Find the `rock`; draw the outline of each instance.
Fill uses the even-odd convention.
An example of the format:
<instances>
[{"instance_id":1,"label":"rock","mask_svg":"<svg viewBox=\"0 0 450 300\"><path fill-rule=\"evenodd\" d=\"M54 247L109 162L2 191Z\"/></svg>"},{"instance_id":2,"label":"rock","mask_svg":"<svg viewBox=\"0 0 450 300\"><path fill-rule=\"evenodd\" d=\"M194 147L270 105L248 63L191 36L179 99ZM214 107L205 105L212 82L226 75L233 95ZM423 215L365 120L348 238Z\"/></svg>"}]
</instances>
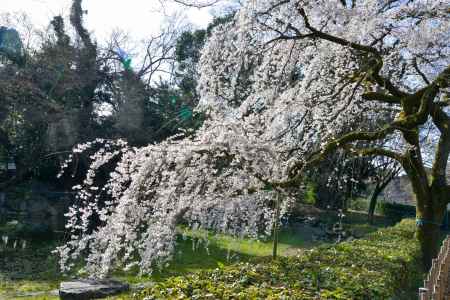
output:
<instances>
[{"instance_id":1,"label":"rock","mask_svg":"<svg viewBox=\"0 0 450 300\"><path fill-rule=\"evenodd\" d=\"M119 293L124 292L129 290L129 285L117 281L111 280L98 280L82 279L80 280L75 280L66 282L62 282L60 285L59 295L62 300L73 300L84 299L82 300L102 298L109 296L115 295Z\"/></svg>"},{"instance_id":2,"label":"rock","mask_svg":"<svg viewBox=\"0 0 450 300\"><path fill-rule=\"evenodd\" d=\"M19 221L15 220L13 220L11 221L6 223L6 225L11 226L15 226L19 224Z\"/></svg>"},{"instance_id":3,"label":"rock","mask_svg":"<svg viewBox=\"0 0 450 300\"><path fill-rule=\"evenodd\" d=\"M346 240L347 242L351 242L351 241L355 240L355 238L351 236L349 236Z\"/></svg>"},{"instance_id":4,"label":"rock","mask_svg":"<svg viewBox=\"0 0 450 300\"><path fill-rule=\"evenodd\" d=\"M59 295L59 291L57 290L53 290L49 291L33 292L31 292L19 293L13 296L16 297L29 299L30 298L40 297L44 299L47 299L46 295L47 296L57 296ZM2 297L1 299L3 299Z\"/></svg>"},{"instance_id":5,"label":"rock","mask_svg":"<svg viewBox=\"0 0 450 300\"><path fill-rule=\"evenodd\" d=\"M152 287L156 284L155 283L151 281L147 281L149 282L145 282L136 284L130 286L130 290L135 291L139 291L148 288Z\"/></svg>"}]
</instances>

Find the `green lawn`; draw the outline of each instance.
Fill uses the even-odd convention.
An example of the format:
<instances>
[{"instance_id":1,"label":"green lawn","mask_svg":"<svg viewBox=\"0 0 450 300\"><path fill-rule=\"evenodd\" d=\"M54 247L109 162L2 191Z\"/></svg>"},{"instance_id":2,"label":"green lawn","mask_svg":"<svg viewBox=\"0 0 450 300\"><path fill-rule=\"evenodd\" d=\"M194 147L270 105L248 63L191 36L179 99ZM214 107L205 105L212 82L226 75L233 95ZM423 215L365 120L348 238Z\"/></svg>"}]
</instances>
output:
<instances>
[{"instance_id":1,"label":"green lawn","mask_svg":"<svg viewBox=\"0 0 450 300\"><path fill-rule=\"evenodd\" d=\"M262 257L272 255L272 241L260 241L253 239L242 239L236 238L222 234L216 235L211 234L204 231L193 231L180 229L180 236L178 239L178 244L177 251L171 264L161 272L156 271L148 280L158 280L175 275L180 275L207 269L217 268L220 265L227 265L241 261L247 261L255 257ZM305 238L288 229L281 232L278 248L280 255L288 255L295 254L296 250L308 248L321 244L317 242L306 241ZM117 271L114 275L117 277L125 277L130 282L135 282L137 278L133 272L126 274ZM196 237L195 242L194 244L192 237ZM204 241L208 240L208 246ZM182 237L184 232L185 238Z\"/></svg>"},{"instance_id":2,"label":"green lawn","mask_svg":"<svg viewBox=\"0 0 450 300\"><path fill-rule=\"evenodd\" d=\"M58 299L60 298L48 295L36 297L22 297L18 298L17 296L38 292L48 292L58 288L59 283L63 278L58 272L56 259L51 252L57 243L50 243L35 243L28 248L22 249L0 248L0 299Z\"/></svg>"},{"instance_id":3,"label":"green lawn","mask_svg":"<svg viewBox=\"0 0 450 300\"><path fill-rule=\"evenodd\" d=\"M133 284L151 281L159 281L171 276L185 274L229 265L233 263L247 261L257 257L271 256L272 252L272 240L260 241L252 239L241 239L221 234L213 235L204 231L191 231L180 228L180 235L178 239L178 244L174 259L168 267L161 271L156 271L150 276L138 276L137 271L123 272L119 271L114 273L112 277ZM0 299L27 299L42 300L59 298L48 294L52 290L57 289L59 282L66 278L58 272L57 259L51 252L57 244L56 242L34 243L31 248L16 250L12 249L6 250L0 250ZM283 256L295 255L300 251L325 243L312 240L309 232L302 231L297 228L283 229L280 235L279 240L278 253ZM351 211L346 220L348 229L357 232L360 237L374 231L381 226L386 226L382 221L373 226L365 224L364 216ZM44 293L37 296L17 297L29 292L40 292ZM112 298L110 299L125 299L126 295ZM208 247L201 240L208 240ZM330 220L336 220L332 215ZM201 237L201 239L192 239L195 237Z\"/></svg>"}]
</instances>

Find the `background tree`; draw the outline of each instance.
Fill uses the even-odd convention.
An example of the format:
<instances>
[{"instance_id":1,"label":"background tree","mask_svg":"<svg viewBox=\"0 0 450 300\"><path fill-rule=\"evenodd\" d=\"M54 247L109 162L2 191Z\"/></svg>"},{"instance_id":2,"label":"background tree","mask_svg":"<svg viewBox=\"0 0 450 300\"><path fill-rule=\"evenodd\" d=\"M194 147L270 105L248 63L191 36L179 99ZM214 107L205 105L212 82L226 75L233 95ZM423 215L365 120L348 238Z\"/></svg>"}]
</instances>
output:
<instances>
[{"instance_id":1,"label":"background tree","mask_svg":"<svg viewBox=\"0 0 450 300\"><path fill-rule=\"evenodd\" d=\"M377 203L378 197L394 178L397 177L402 169L400 164L395 160L393 160L388 157L378 157L373 161L374 173L371 177L371 181L375 184L373 190L369 199L368 216L368 220L371 225L374 219L374 215Z\"/></svg>"}]
</instances>

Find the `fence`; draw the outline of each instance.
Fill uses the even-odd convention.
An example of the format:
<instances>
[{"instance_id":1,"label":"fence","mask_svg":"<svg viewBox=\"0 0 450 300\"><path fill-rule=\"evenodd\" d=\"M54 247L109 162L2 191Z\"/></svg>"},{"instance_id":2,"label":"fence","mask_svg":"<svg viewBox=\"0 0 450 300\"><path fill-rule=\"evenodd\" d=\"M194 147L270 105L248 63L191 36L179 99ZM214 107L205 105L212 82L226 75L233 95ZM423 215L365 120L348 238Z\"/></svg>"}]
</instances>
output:
<instances>
[{"instance_id":1,"label":"fence","mask_svg":"<svg viewBox=\"0 0 450 300\"><path fill-rule=\"evenodd\" d=\"M444 241L437 258L433 259L431 268L424 282L424 287L419 289L419 300L435 300L450 299L448 288L449 284L450 260L450 234Z\"/></svg>"}]
</instances>

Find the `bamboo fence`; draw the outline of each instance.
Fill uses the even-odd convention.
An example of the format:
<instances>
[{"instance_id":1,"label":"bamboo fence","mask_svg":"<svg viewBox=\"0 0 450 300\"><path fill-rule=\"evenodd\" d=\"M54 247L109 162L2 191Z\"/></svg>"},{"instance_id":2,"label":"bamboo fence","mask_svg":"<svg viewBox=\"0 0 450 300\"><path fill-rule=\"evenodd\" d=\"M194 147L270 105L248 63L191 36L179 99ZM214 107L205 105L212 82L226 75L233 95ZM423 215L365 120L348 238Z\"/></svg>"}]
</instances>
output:
<instances>
[{"instance_id":1,"label":"bamboo fence","mask_svg":"<svg viewBox=\"0 0 450 300\"><path fill-rule=\"evenodd\" d=\"M424 287L419 289L419 300L437 300L450 299L449 288L450 257L450 235L448 235L444 241L437 258L433 259L431 268L424 282Z\"/></svg>"}]
</instances>

